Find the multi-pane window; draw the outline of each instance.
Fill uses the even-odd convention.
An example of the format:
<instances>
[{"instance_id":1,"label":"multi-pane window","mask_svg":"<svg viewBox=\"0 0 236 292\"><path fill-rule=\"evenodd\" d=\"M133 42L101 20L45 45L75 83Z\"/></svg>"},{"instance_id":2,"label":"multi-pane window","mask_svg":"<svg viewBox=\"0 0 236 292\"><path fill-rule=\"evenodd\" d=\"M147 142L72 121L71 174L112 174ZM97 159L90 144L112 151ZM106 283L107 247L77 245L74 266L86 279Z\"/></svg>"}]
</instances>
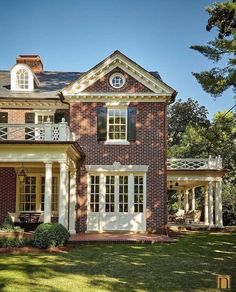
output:
<instances>
[{"instance_id":1,"label":"multi-pane window","mask_svg":"<svg viewBox=\"0 0 236 292\"><path fill-rule=\"evenodd\" d=\"M134 176L134 212L143 212L143 205L144 191L143 180L143 176Z\"/></svg>"},{"instance_id":2,"label":"multi-pane window","mask_svg":"<svg viewBox=\"0 0 236 292\"><path fill-rule=\"evenodd\" d=\"M99 176L91 176L90 179L91 179L90 188L91 188L90 193L90 211L93 212L99 212L99 187L100 181Z\"/></svg>"},{"instance_id":3,"label":"multi-pane window","mask_svg":"<svg viewBox=\"0 0 236 292\"><path fill-rule=\"evenodd\" d=\"M108 140L127 140L127 109L108 109Z\"/></svg>"},{"instance_id":4,"label":"multi-pane window","mask_svg":"<svg viewBox=\"0 0 236 292\"><path fill-rule=\"evenodd\" d=\"M20 203L19 207L20 211L36 211L36 177L34 176L27 176L22 186L20 194Z\"/></svg>"},{"instance_id":5,"label":"multi-pane window","mask_svg":"<svg viewBox=\"0 0 236 292\"><path fill-rule=\"evenodd\" d=\"M114 212L115 210L115 176L106 176L105 187L106 194L105 195L105 212Z\"/></svg>"},{"instance_id":6,"label":"multi-pane window","mask_svg":"<svg viewBox=\"0 0 236 292\"><path fill-rule=\"evenodd\" d=\"M119 176L119 212L128 212L128 176Z\"/></svg>"},{"instance_id":7,"label":"multi-pane window","mask_svg":"<svg viewBox=\"0 0 236 292\"><path fill-rule=\"evenodd\" d=\"M51 210L55 212L58 211L58 179L57 177L53 177L52 180L52 189L51 206ZM40 188L41 205L41 211L44 211L44 207L45 191L45 177L41 177L41 181L40 185L41 189Z\"/></svg>"},{"instance_id":8,"label":"multi-pane window","mask_svg":"<svg viewBox=\"0 0 236 292\"><path fill-rule=\"evenodd\" d=\"M53 122L54 115L53 117L53 115L45 114L40 114L42 115L37 115L37 122L38 124L42 124L46 122Z\"/></svg>"},{"instance_id":9,"label":"multi-pane window","mask_svg":"<svg viewBox=\"0 0 236 292\"><path fill-rule=\"evenodd\" d=\"M28 70L23 69L19 69L16 74L16 78L17 86L18 89L28 89L29 87L29 75L27 71Z\"/></svg>"}]
</instances>

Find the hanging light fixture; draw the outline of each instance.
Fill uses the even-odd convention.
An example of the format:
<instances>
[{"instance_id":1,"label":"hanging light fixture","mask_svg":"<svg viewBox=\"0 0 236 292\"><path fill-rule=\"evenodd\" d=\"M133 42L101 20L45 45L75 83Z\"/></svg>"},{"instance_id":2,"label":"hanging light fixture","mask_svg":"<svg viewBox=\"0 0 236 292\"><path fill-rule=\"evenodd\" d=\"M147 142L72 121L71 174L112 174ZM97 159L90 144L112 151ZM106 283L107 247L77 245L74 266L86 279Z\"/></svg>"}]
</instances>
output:
<instances>
[{"instance_id":1,"label":"hanging light fixture","mask_svg":"<svg viewBox=\"0 0 236 292\"><path fill-rule=\"evenodd\" d=\"M19 179L19 180L22 184L25 180L27 176L28 172L28 171L27 169L23 167L23 163L22 162L22 167L17 171L17 175Z\"/></svg>"},{"instance_id":2,"label":"hanging light fixture","mask_svg":"<svg viewBox=\"0 0 236 292\"><path fill-rule=\"evenodd\" d=\"M177 181L175 184L176 187L179 185Z\"/></svg>"},{"instance_id":3,"label":"hanging light fixture","mask_svg":"<svg viewBox=\"0 0 236 292\"><path fill-rule=\"evenodd\" d=\"M172 181L170 181L170 189L172 189L173 188L172 183Z\"/></svg>"}]
</instances>

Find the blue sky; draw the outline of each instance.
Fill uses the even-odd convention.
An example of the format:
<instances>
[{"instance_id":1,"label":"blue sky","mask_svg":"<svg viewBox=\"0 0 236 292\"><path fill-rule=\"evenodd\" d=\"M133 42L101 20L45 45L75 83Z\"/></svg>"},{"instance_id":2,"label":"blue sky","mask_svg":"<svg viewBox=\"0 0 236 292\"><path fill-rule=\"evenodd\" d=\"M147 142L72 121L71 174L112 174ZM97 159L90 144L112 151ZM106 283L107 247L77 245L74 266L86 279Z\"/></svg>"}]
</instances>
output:
<instances>
[{"instance_id":1,"label":"blue sky","mask_svg":"<svg viewBox=\"0 0 236 292\"><path fill-rule=\"evenodd\" d=\"M0 53L0 70L10 69L15 63L16 56L20 54L38 54L42 57L45 70L68 71L86 71L113 52L118 49L147 70L154 71L159 71L164 81L178 91L178 98L185 100L189 97L196 99L209 110L210 118L215 112L230 108L234 104L233 94L230 90L216 100L208 94L203 91L191 73L210 68L214 65L198 53L188 48L194 44L204 44L214 38L216 32L206 32L205 27L208 17L203 7L213 4L214 0L119 0L23 0L19 1L13 0L0 0L0 32L1 38Z\"/></svg>"}]
</instances>

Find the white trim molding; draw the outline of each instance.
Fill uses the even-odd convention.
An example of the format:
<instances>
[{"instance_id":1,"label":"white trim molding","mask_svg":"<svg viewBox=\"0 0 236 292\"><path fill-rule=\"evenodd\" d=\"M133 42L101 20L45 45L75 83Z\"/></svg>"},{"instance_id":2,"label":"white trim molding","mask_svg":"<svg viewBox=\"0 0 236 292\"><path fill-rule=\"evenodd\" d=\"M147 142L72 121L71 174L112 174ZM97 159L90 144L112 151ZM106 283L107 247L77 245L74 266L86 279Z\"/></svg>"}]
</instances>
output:
<instances>
[{"instance_id":1,"label":"white trim molding","mask_svg":"<svg viewBox=\"0 0 236 292\"><path fill-rule=\"evenodd\" d=\"M133 173L137 172L142 173L146 173L148 170L149 165L122 165L118 162L114 162L113 165L86 165L86 169L88 173L97 172L118 172Z\"/></svg>"}]
</instances>

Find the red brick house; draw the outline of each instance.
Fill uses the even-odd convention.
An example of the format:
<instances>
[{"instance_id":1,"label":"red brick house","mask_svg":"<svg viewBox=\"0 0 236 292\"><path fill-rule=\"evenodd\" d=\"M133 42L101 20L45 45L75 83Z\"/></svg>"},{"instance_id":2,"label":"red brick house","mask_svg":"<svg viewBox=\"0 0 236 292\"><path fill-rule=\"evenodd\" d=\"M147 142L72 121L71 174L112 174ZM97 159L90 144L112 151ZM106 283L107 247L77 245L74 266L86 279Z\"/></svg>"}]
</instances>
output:
<instances>
[{"instance_id":1,"label":"red brick house","mask_svg":"<svg viewBox=\"0 0 236 292\"><path fill-rule=\"evenodd\" d=\"M59 222L68 228L71 233L91 231L139 231L162 232L167 224L167 182L166 133L167 129L166 114L167 105L175 99L176 91L162 81L158 73L147 71L117 50L107 58L85 73L43 71L43 63L38 55L22 55L17 58L16 63L10 71L0 71L0 224L8 212L14 214L16 221L25 220L40 220L46 222Z\"/></svg>"}]
</instances>

